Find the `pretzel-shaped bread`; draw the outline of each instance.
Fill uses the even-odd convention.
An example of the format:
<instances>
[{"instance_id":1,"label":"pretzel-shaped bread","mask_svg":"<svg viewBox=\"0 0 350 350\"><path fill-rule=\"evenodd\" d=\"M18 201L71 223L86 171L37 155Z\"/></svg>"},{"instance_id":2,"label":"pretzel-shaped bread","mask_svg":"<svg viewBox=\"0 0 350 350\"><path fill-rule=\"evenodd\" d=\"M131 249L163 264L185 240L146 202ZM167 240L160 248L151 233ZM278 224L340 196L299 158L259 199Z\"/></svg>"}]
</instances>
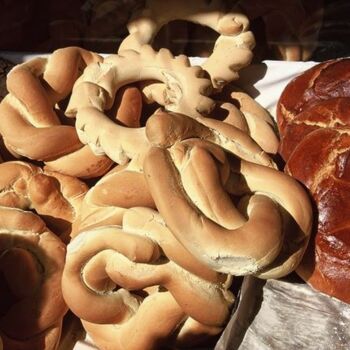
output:
<instances>
[{"instance_id":1,"label":"pretzel-shaped bread","mask_svg":"<svg viewBox=\"0 0 350 350\"><path fill-rule=\"evenodd\" d=\"M74 127L69 125L61 125L59 103L66 99L72 91L73 85L86 66L94 62L99 62L103 59L96 54L77 47L68 47L54 51L48 58L36 58L16 66L8 73L7 84L9 93L0 104L0 132L9 150L14 154L36 160L44 161L51 169L67 174L86 178L99 176L106 172L113 163L104 156L95 156L90 149L79 141Z\"/></svg>"},{"instance_id":2,"label":"pretzel-shaped bread","mask_svg":"<svg viewBox=\"0 0 350 350\"><path fill-rule=\"evenodd\" d=\"M62 319L67 310L61 292L61 279L65 257L66 248L64 243L46 227L45 223L38 216L33 213L16 208L9 208L0 206L0 269L3 277L6 282L1 284L2 294L0 325L0 333L6 350L20 349L27 350L35 349L56 350L61 332Z\"/></svg>"},{"instance_id":3,"label":"pretzel-shaped bread","mask_svg":"<svg viewBox=\"0 0 350 350\"><path fill-rule=\"evenodd\" d=\"M164 82L166 86L164 102L167 109L187 114L194 117L201 117L201 113L208 113L213 107L213 101L206 96L211 88L210 81L203 77L204 71L199 67L191 67L187 57L183 55L174 58L168 50L162 49L157 53L149 46L144 46L140 52L129 50L117 55L111 55L104 59L103 63L90 64L85 71L83 75L75 85L66 113L71 116L76 116L76 125L79 137L83 143L90 145L96 154L106 154L117 163L123 164L141 152L148 144L143 128L127 128L115 123L105 115L105 111L111 109L117 90L128 83L146 80L159 80ZM94 127L98 124L99 128Z\"/></svg>"},{"instance_id":4,"label":"pretzel-shaped bread","mask_svg":"<svg viewBox=\"0 0 350 350\"><path fill-rule=\"evenodd\" d=\"M97 229L101 226L119 225L129 232L136 234L141 234L151 239L160 246L165 256L187 270L206 280L213 281L222 281L223 276L209 269L193 257L174 237L167 227L159 214L155 209L155 205L148 188L147 183L143 174L139 172L133 171L128 167L122 166L118 166L101 178L86 194L83 201L78 219L74 222L74 230L73 237L75 237L83 231Z\"/></svg>"},{"instance_id":5,"label":"pretzel-shaped bread","mask_svg":"<svg viewBox=\"0 0 350 350\"><path fill-rule=\"evenodd\" d=\"M236 159L233 169L222 149L212 144L194 139L177 143L168 149L156 147L151 148L145 159L144 171L154 201L167 226L180 242L201 262L214 270L235 275L255 274L265 278L276 278L287 274L296 268L306 248L311 230L312 212L308 197L300 185L290 177L272 168ZM239 195L246 194L251 195L246 210L242 212L236 208L228 193ZM288 193L293 193L295 197L291 198ZM271 178L272 182L264 180ZM296 222L291 227L291 222Z\"/></svg>"},{"instance_id":6,"label":"pretzel-shaped bread","mask_svg":"<svg viewBox=\"0 0 350 350\"><path fill-rule=\"evenodd\" d=\"M73 222L77 216L84 196L88 189L84 183L76 178L50 171L43 172L39 167L28 163L17 161L11 161L0 164L0 172L2 176L0 178L0 206L16 208L23 210L29 210L34 209L46 222L59 237L64 241L68 241L71 231Z\"/></svg>"},{"instance_id":7,"label":"pretzel-shaped bread","mask_svg":"<svg viewBox=\"0 0 350 350\"><path fill-rule=\"evenodd\" d=\"M147 0L144 8L138 13L134 14L127 26L130 34L122 41L118 52L122 53L126 50L132 49L138 51L142 50L142 46L151 43L161 27L174 20L181 19L207 26L219 33L219 36L215 43L213 52L202 66L210 75L214 87L220 89L229 82L238 78L238 70L250 64L251 60L253 56L252 51L255 45L255 40L252 32L248 31L249 22L247 17L241 12L238 6L233 9L228 10L225 6L224 2L220 0L211 1L201 0L194 2L183 0L168 3L158 0Z\"/></svg>"},{"instance_id":8,"label":"pretzel-shaped bread","mask_svg":"<svg viewBox=\"0 0 350 350\"><path fill-rule=\"evenodd\" d=\"M149 324L155 316L164 314L164 306L168 311L170 306L160 304L156 307L152 300L162 298L160 292L147 296L151 289L160 285L171 293L170 300L174 306L169 309L178 314L176 324L170 319L171 331L187 315L210 327L222 327L229 315L229 308L232 302L232 296L223 283L206 281L187 271L163 256L162 251L156 242L138 232L129 233L119 226L104 226L79 233L69 245L66 263L62 281L64 297L73 312L87 322L88 329L92 328L104 333L103 328L109 328L108 324L115 324L116 349L124 349L119 343L137 324L140 328L140 319L139 310L143 318L142 330L134 340L138 344L150 338L153 342L161 337L169 337L169 326L161 327L167 331L158 335ZM149 303L153 304L152 311L147 317L144 309L149 310ZM91 323L103 323L107 326L88 325ZM143 299L142 294L147 295Z\"/></svg>"}]
</instances>

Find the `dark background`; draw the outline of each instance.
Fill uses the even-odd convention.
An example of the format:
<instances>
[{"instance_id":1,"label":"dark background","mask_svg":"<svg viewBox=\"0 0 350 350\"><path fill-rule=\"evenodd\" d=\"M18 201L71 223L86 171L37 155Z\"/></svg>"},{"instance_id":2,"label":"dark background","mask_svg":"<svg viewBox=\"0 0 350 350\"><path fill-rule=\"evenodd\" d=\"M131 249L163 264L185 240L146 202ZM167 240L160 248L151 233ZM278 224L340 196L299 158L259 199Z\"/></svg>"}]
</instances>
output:
<instances>
[{"instance_id":1,"label":"dark background","mask_svg":"<svg viewBox=\"0 0 350 350\"><path fill-rule=\"evenodd\" d=\"M121 41L127 34L126 24L133 13L144 6L144 0L72 0L68 1L48 0L0 0L1 7L0 24L0 51L9 51L50 52L59 47L75 45L87 48L102 53L111 53L116 52ZM248 13L252 29L257 41L254 61L266 59L283 59L278 50L278 46L295 42L299 45L306 45L310 39L305 37L306 32L313 29L315 22L320 20L319 27L313 37L313 49L306 59L318 61L350 55L350 2L346 0L271 0L265 1L255 0L238 1ZM154 44L155 48L160 47L168 47L176 54L182 52L190 56L208 56L218 35L214 31L189 22L175 21L161 29ZM237 1L226 1L228 6L236 4Z\"/></svg>"}]
</instances>

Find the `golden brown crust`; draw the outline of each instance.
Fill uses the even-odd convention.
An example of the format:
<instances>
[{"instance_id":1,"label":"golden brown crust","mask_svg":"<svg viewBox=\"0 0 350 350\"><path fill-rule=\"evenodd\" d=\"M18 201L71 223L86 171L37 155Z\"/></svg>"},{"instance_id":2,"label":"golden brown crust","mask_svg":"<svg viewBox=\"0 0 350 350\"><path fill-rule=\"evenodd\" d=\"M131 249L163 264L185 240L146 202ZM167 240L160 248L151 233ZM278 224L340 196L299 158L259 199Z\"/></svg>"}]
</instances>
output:
<instances>
[{"instance_id":1,"label":"golden brown crust","mask_svg":"<svg viewBox=\"0 0 350 350\"><path fill-rule=\"evenodd\" d=\"M0 181L0 205L3 206L28 210L34 209L39 214L61 239L68 241L72 226L79 212L82 200L88 188L84 183L77 179L69 176L53 172L44 172L38 167L25 162L15 161L0 164L0 170L1 174Z\"/></svg>"},{"instance_id":2,"label":"golden brown crust","mask_svg":"<svg viewBox=\"0 0 350 350\"><path fill-rule=\"evenodd\" d=\"M69 245L65 268L62 281L63 292L66 302L77 315L87 322L87 331L91 328L93 336L100 337L117 337L116 343L123 342L126 337L135 326L140 327L140 321L143 320L142 327L137 338L130 338L138 342L145 342L146 348L161 338L169 337L169 333L178 327L179 317L182 319L188 315L209 326L222 327L229 315L229 308L232 302L232 295L227 290L228 284L206 281L190 273L162 255L162 251L156 242L147 233L147 227L130 232L125 228L114 226L104 226L80 233ZM152 323L168 310L173 303L175 308L174 312L178 315L175 324L173 318L169 319L169 323L163 325L161 334L155 333ZM155 292L150 299L147 295L148 288L165 289L170 293L172 302L167 304L160 303L162 296L167 294ZM149 310L150 301L158 295L158 302L156 308L153 302L152 312L148 311L145 316L145 310ZM108 324L114 324L115 332L110 332L111 328ZM90 325L90 323L107 324L104 326ZM128 218L130 227L135 227ZM148 318L150 322L143 322Z\"/></svg>"},{"instance_id":3,"label":"golden brown crust","mask_svg":"<svg viewBox=\"0 0 350 350\"><path fill-rule=\"evenodd\" d=\"M0 123L0 131L5 142L17 156L23 156L31 159L50 162L51 169L56 169L71 175L79 175L83 177L94 177L100 174L111 166L112 162L105 157L97 157L88 151L81 151L84 146L79 140L74 127L67 125L62 125L58 115L58 104L70 94L74 83L83 70L88 64L101 61L101 56L77 47L69 47L57 50L47 58L35 58L27 62L15 66L8 75L7 84L9 92L0 105L1 116ZM73 153L79 161L66 164L64 158ZM81 156L87 157L88 161L87 170Z\"/></svg>"},{"instance_id":4,"label":"golden brown crust","mask_svg":"<svg viewBox=\"0 0 350 350\"><path fill-rule=\"evenodd\" d=\"M168 149L152 148L145 158L144 170L149 187L157 207L171 231L188 250L199 260L214 270L235 274L255 273L264 278L277 277L287 274L296 268L305 250L311 230L312 212L309 200L302 188L293 179L274 169L240 160L228 178L215 163L223 164L225 158L218 157L208 146L199 141L184 141ZM248 222L240 211L236 209L226 191L237 194L258 192L264 195L253 196L248 207ZM283 219L283 231L279 206L289 213L299 226L293 237L287 231L288 223ZM284 190L295 192L298 200L294 201L285 194ZM243 188L236 179L242 176L241 185L247 181L248 187ZM263 180L270 177L274 180L266 186ZM270 228L263 234L260 230L266 226ZM260 244L251 244L258 241Z\"/></svg>"},{"instance_id":5,"label":"golden brown crust","mask_svg":"<svg viewBox=\"0 0 350 350\"><path fill-rule=\"evenodd\" d=\"M3 340L4 349L13 350L31 350L35 349L52 350L56 350L60 339L61 329L61 321L59 323L46 330L39 334L29 339L22 340L14 338L9 337L0 331L0 334ZM0 344L0 349L3 349L1 345Z\"/></svg>"},{"instance_id":6,"label":"golden brown crust","mask_svg":"<svg viewBox=\"0 0 350 350\"><path fill-rule=\"evenodd\" d=\"M227 83L238 78L238 71L249 64L252 58L252 50L255 45L254 35L248 30L249 22L247 18L240 10L238 6L230 10L226 8L224 2L218 0L209 2L204 0L193 2L183 0L167 3L157 0L148 0L140 13L134 13L133 17L128 24L129 35L124 39L119 48L120 53L126 50L134 50L139 51L143 45L151 43L161 27L174 20L179 19L185 20L207 26L219 33L219 36L215 43L213 52L210 57L206 60L202 66L209 73L214 87L220 89Z\"/></svg>"}]
</instances>

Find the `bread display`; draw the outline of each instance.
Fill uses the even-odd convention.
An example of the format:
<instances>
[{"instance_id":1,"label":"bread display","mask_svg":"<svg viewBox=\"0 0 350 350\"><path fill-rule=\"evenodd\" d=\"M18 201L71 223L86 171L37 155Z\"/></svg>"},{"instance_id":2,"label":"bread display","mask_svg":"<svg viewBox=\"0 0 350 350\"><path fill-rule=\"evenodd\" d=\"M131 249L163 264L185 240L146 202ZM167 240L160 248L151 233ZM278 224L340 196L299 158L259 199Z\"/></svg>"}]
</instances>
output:
<instances>
[{"instance_id":1,"label":"bread display","mask_svg":"<svg viewBox=\"0 0 350 350\"><path fill-rule=\"evenodd\" d=\"M302 262L297 271L303 279L316 289L349 303L350 299L349 291L350 275L349 249L350 245L346 213L349 207L348 170L348 160L350 148L349 121L350 92L348 79L350 72L350 59L338 59L319 64L304 73L289 83L280 98L278 108L278 120L281 133L281 153L286 161L286 172L301 181L309 190L312 195L317 213L317 228Z\"/></svg>"},{"instance_id":2,"label":"bread display","mask_svg":"<svg viewBox=\"0 0 350 350\"><path fill-rule=\"evenodd\" d=\"M0 320L0 334L5 347L44 350L62 349L78 339L79 335L69 337L62 329L69 333L81 331L75 322L62 328L63 318L68 310L78 318L87 334L99 349L129 350L176 349L200 347L215 343L232 315L236 299L235 282L239 276L253 275L261 279L276 279L288 275L297 268L308 246L313 222L313 212L308 193L293 177L278 169L277 155L279 140L272 116L248 94L228 83L238 78L238 70L250 63L254 42L247 19L238 6L233 12L226 9L221 1L199 2L203 12L200 16L190 3L174 2L170 12L160 1L147 1L145 12L136 14L129 26L130 34L117 53L104 56L76 47L68 47L55 51L46 58L38 57L18 65L9 72L7 83L9 93L0 104L0 132L7 150L16 161L5 160L0 165L0 221L1 270L7 283L0 282L0 288L10 289L9 298L3 301L7 314ZM212 56L202 66L193 66L185 55L174 57L168 49L154 50L150 45L160 26L178 17L213 27L220 35ZM37 302L35 312L23 304L23 324L14 322L12 293L27 300L21 282L36 294L32 298ZM11 279L14 270L17 278Z\"/></svg>"}]
</instances>

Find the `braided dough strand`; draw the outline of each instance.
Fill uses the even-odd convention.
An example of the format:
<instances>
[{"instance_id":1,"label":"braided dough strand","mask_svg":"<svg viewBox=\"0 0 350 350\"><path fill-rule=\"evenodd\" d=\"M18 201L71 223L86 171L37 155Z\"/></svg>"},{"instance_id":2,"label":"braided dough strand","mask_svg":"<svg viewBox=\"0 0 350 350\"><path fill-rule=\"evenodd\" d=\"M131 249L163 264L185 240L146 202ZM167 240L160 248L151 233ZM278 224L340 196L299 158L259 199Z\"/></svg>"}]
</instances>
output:
<instances>
[{"instance_id":1,"label":"braided dough strand","mask_svg":"<svg viewBox=\"0 0 350 350\"><path fill-rule=\"evenodd\" d=\"M24 156L31 159L49 162L50 169L57 169L71 175L86 177L92 177L100 175L108 170L112 162L104 157L96 157L89 149L85 150L78 138L74 127L67 125L62 125L55 108L69 95L77 78L88 64L103 60L98 55L77 47L69 47L54 51L48 58L36 58L18 65L13 68L8 75L7 84L9 92L0 105L1 116L0 121L0 132L3 137L5 144L9 146L11 152L19 156ZM72 157L78 161L73 164L66 165L63 159Z\"/></svg>"},{"instance_id":2,"label":"braided dough strand","mask_svg":"<svg viewBox=\"0 0 350 350\"><path fill-rule=\"evenodd\" d=\"M220 149L215 151L215 145L206 145L203 141L193 140L175 144L169 150L155 147L150 149L145 159L144 168L146 178L152 195L159 211L168 227L180 242L199 260L214 270L235 275L258 274L262 277L284 275L296 268L305 250L311 230L312 214L311 206L306 194L296 181L284 174L274 169L241 160L237 162L234 175L223 177L226 172L220 172L215 165L223 162ZM247 210L248 220L237 210L226 192L236 194L239 188L240 195L246 193L253 194L248 203ZM281 215L280 206L295 220L297 228L293 235L285 233L285 219ZM295 193L296 201L290 198L288 193ZM273 182L266 182L266 178L271 178ZM203 168L207 169L205 174Z\"/></svg>"},{"instance_id":3,"label":"braided dough strand","mask_svg":"<svg viewBox=\"0 0 350 350\"><path fill-rule=\"evenodd\" d=\"M75 85L66 113L77 118L76 126L80 140L91 147L96 154L106 154L117 163L124 164L129 160L141 153L149 145L145 135L144 128L127 128L117 124L105 115L105 111L111 108L118 89L127 84L138 81L147 80L159 80L165 83L166 87L164 91L164 107L169 110L185 114L194 117L201 117L201 113L207 114L213 107L214 103L208 96L212 87L209 80L203 77L204 71L199 67L191 67L187 57L182 55L174 58L168 50L162 49L157 53L149 46L145 46L138 52L127 50L118 55L112 55L106 58L103 63L96 63L88 66L83 75ZM94 127L99 124L99 128Z\"/></svg>"},{"instance_id":4,"label":"braided dough strand","mask_svg":"<svg viewBox=\"0 0 350 350\"><path fill-rule=\"evenodd\" d=\"M0 205L3 206L28 210L34 209L63 240L68 241L73 221L76 219L84 196L88 189L86 185L78 179L65 175L53 172L43 172L40 168L25 162L15 161L0 163L0 171L2 175L0 179Z\"/></svg>"}]
</instances>

